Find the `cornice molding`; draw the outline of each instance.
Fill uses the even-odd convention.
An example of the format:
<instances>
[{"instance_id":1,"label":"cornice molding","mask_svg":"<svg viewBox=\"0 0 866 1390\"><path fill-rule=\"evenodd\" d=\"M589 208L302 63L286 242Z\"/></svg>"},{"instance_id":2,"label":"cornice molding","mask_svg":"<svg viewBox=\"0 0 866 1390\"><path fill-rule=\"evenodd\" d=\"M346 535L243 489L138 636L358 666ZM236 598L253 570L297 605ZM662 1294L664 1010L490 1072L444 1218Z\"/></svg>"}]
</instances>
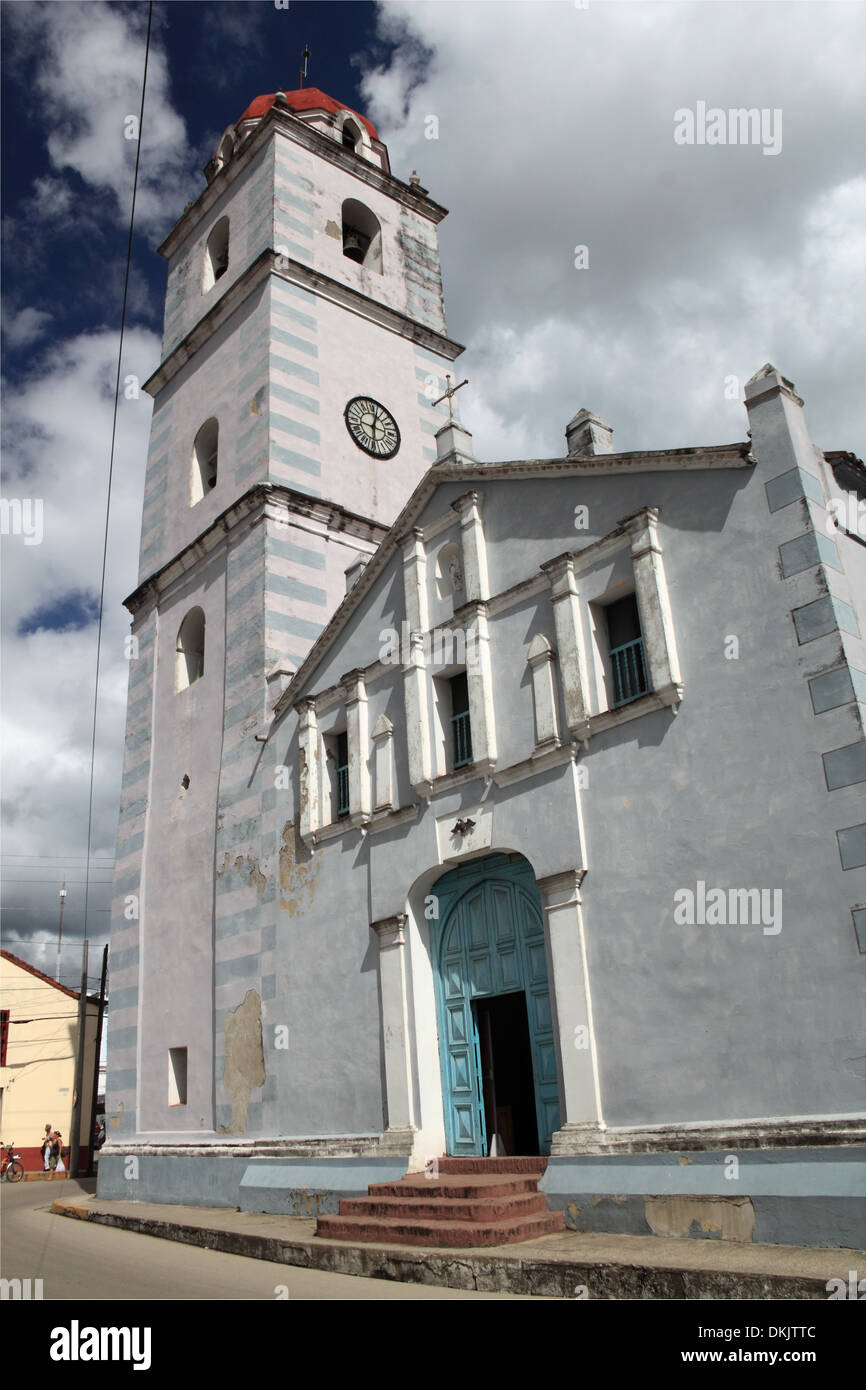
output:
<instances>
[{"instance_id":1,"label":"cornice molding","mask_svg":"<svg viewBox=\"0 0 866 1390\"><path fill-rule=\"evenodd\" d=\"M202 532L171 559L143 581L123 603L135 615L150 599L157 601L174 582L201 560L212 555L231 531L249 517L274 519L274 510L284 510L291 514L317 520L323 527L350 534L378 544L386 533L386 528L333 502L311 497L280 484L262 482L253 486L225 510Z\"/></svg>"},{"instance_id":2,"label":"cornice molding","mask_svg":"<svg viewBox=\"0 0 866 1390\"><path fill-rule=\"evenodd\" d=\"M429 328L402 312L372 298L268 247L249 266L171 351L142 386L154 398L160 392L260 286L264 285L272 276L296 285L452 361L464 351L464 346Z\"/></svg>"}]
</instances>

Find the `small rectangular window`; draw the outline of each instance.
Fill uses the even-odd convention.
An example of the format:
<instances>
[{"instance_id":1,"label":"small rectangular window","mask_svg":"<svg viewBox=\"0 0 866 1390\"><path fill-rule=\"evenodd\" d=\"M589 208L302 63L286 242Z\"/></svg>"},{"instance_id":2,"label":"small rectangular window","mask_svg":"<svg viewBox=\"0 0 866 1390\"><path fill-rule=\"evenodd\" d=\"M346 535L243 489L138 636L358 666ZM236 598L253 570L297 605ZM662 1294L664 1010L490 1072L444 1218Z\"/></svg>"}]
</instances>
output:
<instances>
[{"instance_id":1,"label":"small rectangular window","mask_svg":"<svg viewBox=\"0 0 866 1390\"><path fill-rule=\"evenodd\" d=\"M348 816L350 811L348 737L345 731L337 735L335 745L337 792L337 817L342 818Z\"/></svg>"},{"instance_id":2,"label":"small rectangular window","mask_svg":"<svg viewBox=\"0 0 866 1390\"><path fill-rule=\"evenodd\" d=\"M613 678L613 708L619 707L634 700L647 693L649 686L636 597L632 594L610 605L606 609L609 643L609 653Z\"/></svg>"},{"instance_id":3,"label":"small rectangular window","mask_svg":"<svg viewBox=\"0 0 866 1390\"><path fill-rule=\"evenodd\" d=\"M188 1051L186 1047L169 1048L168 1059L168 1106L181 1106L187 1104L187 1063Z\"/></svg>"},{"instance_id":4,"label":"small rectangular window","mask_svg":"<svg viewBox=\"0 0 866 1390\"><path fill-rule=\"evenodd\" d=\"M455 770L472 763L472 748L467 674L463 671L449 680L451 699L451 713L453 760L453 766Z\"/></svg>"}]
</instances>

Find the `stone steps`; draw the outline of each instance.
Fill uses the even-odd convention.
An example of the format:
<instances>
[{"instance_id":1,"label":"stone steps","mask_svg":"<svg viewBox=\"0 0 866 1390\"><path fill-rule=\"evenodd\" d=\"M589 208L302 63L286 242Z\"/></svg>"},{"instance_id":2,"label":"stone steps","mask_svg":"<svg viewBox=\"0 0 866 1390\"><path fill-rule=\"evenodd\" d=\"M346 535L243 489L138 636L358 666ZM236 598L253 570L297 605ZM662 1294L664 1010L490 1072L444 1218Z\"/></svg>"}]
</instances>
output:
<instances>
[{"instance_id":1,"label":"stone steps","mask_svg":"<svg viewBox=\"0 0 866 1390\"><path fill-rule=\"evenodd\" d=\"M452 1200L489 1197L497 1199L537 1192L537 1178L524 1175L492 1174L487 1178L479 1174L452 1174L428 1179L421 1173L406 1175L402 1180L371 1185L367 1190L370 1197L410 1197L427 1198L434 1196Z\"/></svg>"},{"instance_id":2,"label":"stone steps","mask_svg":"<svg viewBox=\"0 0 866 1390\"><path fill-rule=\"evenodd\" d=\"M460 1248L511 1244L566 1229L563 1212L547 1210L546 1200L536 1186L546 1167L546 1159L535 1157L490 1159L463 1159L445 1158L438 1160L438 1176L428 1178L422 1173L407 1174L401 1181L370 1185L367 1198L341 1198L339 1215L323 1215L318 1218L316 1236L325 1239Z\"/></svg>"},{"instance_id":3,"label":"stone steps","mask_svg":"<svg viewBox=\"0 0 866 1390\"><path fill-rule=\"evenodd\" d=\"M543 1156L517 1156L513 1157L483 1158L462 1158L444 1157L437 1160L439 1174L477 1174L487 1176L494 1174L534 1174L539 1180L546 1170L548 1159Z\"/></svg>"},{"instance_id":4,"label":"stone steps","mask_svg":"<svg viewBox=\"0 0 866 1390\"><path fill-rule=\"evenodd\" d=\"M459 1220L482 1223L526 1215L534 1215L547 1210L546 1199L542 1193L527 1193L500 1197L492 1196L452 1200L446 1197L426 1200L419 1198L357 1198L341 1199L340 1214L355 1217L364 1216L418 1220Z\"/></svg>"}]
</instances>

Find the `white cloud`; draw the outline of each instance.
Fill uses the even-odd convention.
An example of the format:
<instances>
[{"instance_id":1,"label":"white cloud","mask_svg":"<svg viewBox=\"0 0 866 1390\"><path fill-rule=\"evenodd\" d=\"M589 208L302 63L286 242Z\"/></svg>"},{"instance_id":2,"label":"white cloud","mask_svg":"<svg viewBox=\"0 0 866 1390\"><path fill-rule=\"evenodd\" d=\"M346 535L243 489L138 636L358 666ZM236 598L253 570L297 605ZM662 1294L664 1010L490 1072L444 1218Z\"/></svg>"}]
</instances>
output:
<instances>
[{"instance_id":1,"label":"white cloud","mask_svg":"<svg viewBox=\"0 0 866 1390\"><path fill-rule=\"evenodd\" d=\"M51 314L31 307L26 307L18 312L10 315L4 315L3 332L9 347L22 347L31 345L44 335L47 326L51 320Z\"/></svg>"},{"instance_id":2,"label":"white cloud","mask_svg":"<svg viewBox=\"0 0 866 1390\"><path fill-rule=\"evenodd\" d=\"M565 423L583 405L609 418L619 448L679 446L744 439L747 425L742 405L724 399L724 377L737 375L741 384L769 358L797 382L815 437L839 447L864 448L856 385L866 352L866 336L852 288L862 281L861 145L864 98L856 79L866 31L866 9L847 5L625 4L444 4L396 0L381 12L380 32L402 43L390 68L369 71L363 82L367 113L379 126L399 178L415 167L432 196L452 210L440 230L449 331L469 347L459 369L472 380L460 404L480 458L563 452ZM783 110L783 152L767 159L758 147L680 147L673 142L674 112L697 102ZM589 246L589 269L574 269L575 245ZM438 116L439 139L425 139L425 118ZM432 55L419 82L418 53Z\"/></svg>"},{"instance_id":3,"label":"white cloud","mask_svg":"<svg viewBox=\"0 0 866 1390\"><path fill-rule=\"evenodd\" d=\"M125 225L129 219L137 141L124 138L126 117L139 115L145 52L145 7L118 10L99 0L84 4L70 0L61 5L9 7L7 17L16 41L38 51L40 59L35 87L47 129L46 146L57 173L72 169L92 187L110 194L109 209L114 218ZM194 164L183 121L171 104L168 65L156 23L149 56L135 222L141 230L162 234L173 213L182 210ZM49 213L52 201L66 214L74 207L71 192L61 179L37 180L37 212Z\"/></svg>"},{"instance_id":4,"label":"white cloud","mask_svg":"<svg viewBox=\"0 0 866 1390\"><path fill-rule=\"evenodd\" d=\"M21 537L11 536L4 541L4 853L53 856L85 854L96 646L96 623L71 631L40 630L20 636L19 625L35 610L81 591L99 592L118 335L104 332L82 335L50 349L33 373L6 398L5 496L40 496L44 504L44 538L41 545L25 546ZM93 853L113 855L121 767L128 668L123 648L130 618L121 602L136 586L136 553L129 540L138 534L151 401L145 394L137 401L120 400L113 484L103 626L94 811ZM126 334L123 368L144 380L159 357L159 341L151 334L133 329ZM16 889L11 898L45 910L50 893L36 887L31 894ZM13 912L7 930L31 936L34 919ZM84 903L70 898L70 930ZM106 905L106 890L96 890L93 911ZM108 923L103 913L90 924L100 932Z\"/></svg>"}]
</instances>

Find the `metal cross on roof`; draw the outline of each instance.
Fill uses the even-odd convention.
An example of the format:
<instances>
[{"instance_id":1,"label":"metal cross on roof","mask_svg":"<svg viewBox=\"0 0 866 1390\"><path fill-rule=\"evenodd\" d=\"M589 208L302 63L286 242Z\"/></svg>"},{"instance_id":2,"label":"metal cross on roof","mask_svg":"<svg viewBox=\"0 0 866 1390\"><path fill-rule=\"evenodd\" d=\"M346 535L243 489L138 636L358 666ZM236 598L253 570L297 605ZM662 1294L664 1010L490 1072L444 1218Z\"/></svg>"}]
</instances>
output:
<instances>
[{"instance_id":1,"label":"metal cross on roof","mask_svg":"<svg viewBox=\"0 0 866 1390\"><path fill-rule=\"evenodd\" d=\"M453 379L450 374L446 374L446 380L449 385L444 394L432 403L435 406L447 399L449 407L449 423L453 423L453 411L452 400L457 390L461 389L463 385L468 384L468 378L457 385L453 385Z\"/></svg>"}]
</instances>

